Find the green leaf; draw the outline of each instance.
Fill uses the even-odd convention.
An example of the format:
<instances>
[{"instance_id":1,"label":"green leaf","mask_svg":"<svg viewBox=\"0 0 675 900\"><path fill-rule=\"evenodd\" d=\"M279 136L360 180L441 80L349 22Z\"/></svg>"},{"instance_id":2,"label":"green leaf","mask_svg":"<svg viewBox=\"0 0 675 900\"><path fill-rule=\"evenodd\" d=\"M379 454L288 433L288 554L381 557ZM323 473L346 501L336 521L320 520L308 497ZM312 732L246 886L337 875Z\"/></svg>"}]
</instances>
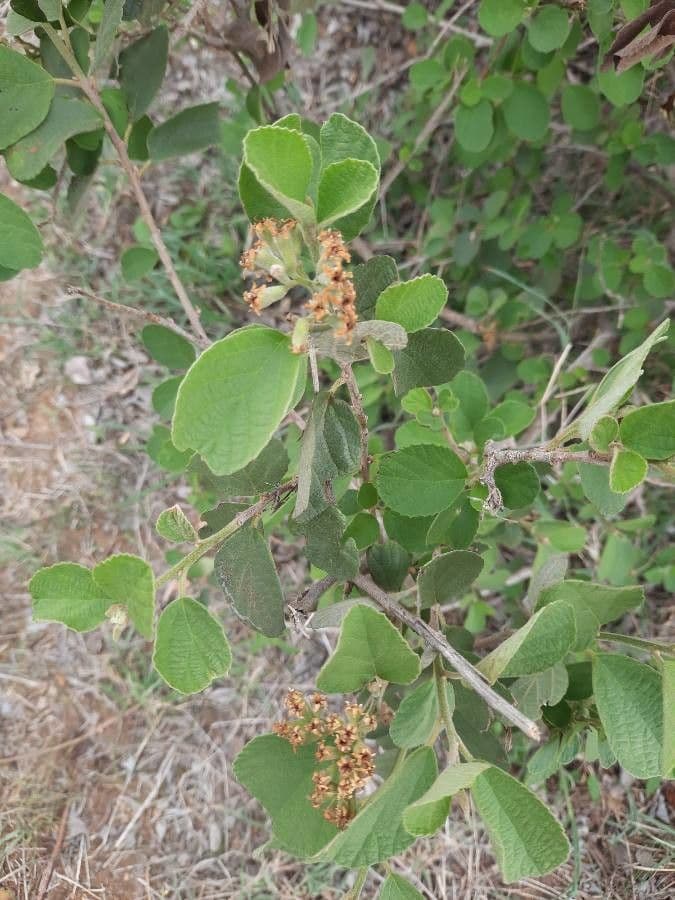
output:
<instances>
[{"instance_id":1,"label":"green leaf","mask_svg":"<svg viewBox=\"0 0 675 900\"><path fill-rule=\"evenodd\" d=\"M131 120L135 122L141 118L151 105L163 82L168 58L168 31L166 25L161 25L125 48L119 55L120 75L120 85L126 96Z\"/></svg>"},{"instance_id":2,"label":"green leaf","mask_svg":"<svg viewBox=\"0 0 675 900\"><path fill-rule=\"evenodd\" d=\"M423 900L422 894L415 888L403 877L394 873L390 873L385 880L378 896L378 900ZM411 4L415 6L422 6L419 4ZM426 10L421 7L425 14L426 16Z\"/></svg>"},{"instance_id":3,"label":"green leaf","mask_svg":"<svg viewBox=\"0 0 675 900\"><path fill-rule=\"evenodd\" d=\"M549 104L545 96L535 87L528 83L523 82L515 85L513 91L505 100L502 106L505 121L509 130L519 139L530 141L539 141L547 134L549 122Z\"/></svg>"},{"instance_id":4,"label":"green leaf","mask_svg":"<svg viewBox=\"0 0 675 900\"><path fill-rule=\"evenodd\" d=\"M432 748L423 747L413 752L404 762L385 782L345 830L339 833L323 851L320 858L333 861L342 866L352 868L374 865L400 853L414 841L414 837L403 827L402 818L405 808L419 797L432 784L437 772L436 758Z\"/></svg>"},{"instance_id":5,"label":"green leaf","mask_svg":"<svg viewBox=\"0 0 675 900\"><path fill-rule=\"evenodd\" d=\"M219 104L214 102L192 106L176 114L151 130L147 137L147 142L150 158L155 162L200 151L220 143L221 135L221 126L219 112Z\"/></svg>"},{"instance_id":6,"label":"green leaf","mask_svg":"<svg viewBox=\"0 0 675 900\"><path fill-rule=\"evenodd\" d=\"M54 83L51 75L40 66L23 55L0 44L0 150L9 147L38 127L47 116L54 93Z\"/></svg>"},{"instance_id":7,"label":"green leaf","mask_svg":"<svg viewBox=\"0 0 675 900\"><path fill-rule=\"evenodd\" d=\"M155 584L152 569L144 559L128 554L117 554L98 564L93 571L93 577L100 590L113 602L126 607L132 623L142 636L148 638L152 638L155 601Z\"/></svg>"},{"instance_id":8,"label":"green leaf","mask_svg":"<svg viewBox=\"0 0 675 900\"><path fill-rule=\"evenodd\" d=\"M631 450L620 448L615 448L609 471L609 487L614 493L624 494L630 492L642 482L647 474L648 468L647 461L639 454Z\"/></svg>"},{"instance_id":9,"label":"green leaf","mask_svg":"<svg viewBox=\"0 0 675 900\"><path fill-rule=\"evenodd\" d=\"M147 325L141 332L142 341L152 358L159 363L173 369L188 369L194 361L196 356L194 346L186 339L170 329L160 325Z\"/></svg>"},{"instance_id":10,"label":"green leaf","mask_svg":"<svg viewBox=\"0 0 675 900\"><path fill-rule=\"evenodd\" d=\"M333 224L339 219L355 212L368 202L377 188L378 180L378 173L371 163L362 160L346 159L334 163L324 170L319 183L318 196L317 217L319 225L325 227Z\"/></svg>"},{"instance_id":11,"label":"green leaf","mask_svg":"<svg viewBox=\"0 0 675 900\"><path fill-rule=\"evenodd\" d=\"M432 324L444 306L448 296L448 289L442 280L434 275L426 274L405 282L391 285L384 290L376 302L376 318L395 322L405 328L409 333L418 331Z\"/></svg>"},{"instance_id":12,"label":"green leaf","mask_svg":"<svg viewBox=\"0 0 675 900\"><path fill-rule=\"evenodd\" d=\"M120 25L122 21L122 16L125 0L103 0L101 18L97 30L93 61L91 70L92 74L103 68L108 61Z\"/></svg>"},{"instance_id":13,"label":"green leaf","mask_svg":"<svg viewBox=\"0 0 675 900\"><path fill-rule=\"evenodd\" d=\"M532 504L539 493L540 485L538 474L535 469L530 463L524 462L508 463L497 468L494 474L496 485L501 493L504 506L510 509L521 509Z\"/></svg>"},{"instance_id":14,"label":"green leaf","mask_svg":"<svg viewBox=\"0 0 675 900\"><path fill-rule=\"evenodd\" d=\"M162 382L153 390L152 397L152 404L153 408L162 418L171 419L175 405L177 391L183 376L179 375L167 379Z\"/></svg>"},{"instance_id":15,"label":"green leaf","mask_svg":"<svg viewBox=\"0 0 675 900\"><path fill-rule=\"evenodd\" d=\"M430 834L437 830L446 818L452 797L461 791L470 788L480 774L493 767L488 763L479 761L456 764L445 769L423 795L405 810L403 820L406 829L416 835Z\"/></svg>"},{"instance_id":16,"label":"green leaf","mask_svg":"<svg viewBox=\"0 0 675 900\"><path fill-rule=\"evenodd\" d=\"M587 648L595 638L600 626L620 618L628 611L641 605L644 599L644 591L640 586L614 587L573 579L569 579L545 588L541 593L537 602L537 609L556 601L563 601L571 606L574 612L576 627L576 638L572 650L581 651Z\"/></svg>"},{"instance_id":17,"label":"green leaf","mask_svg":"<svg viewBox=\"0 0 675 900\"><path fill-rule=\"evenodd\" d=\"M522 676L545 671L561 660L572 647L576 637L574 612L570 604L563 600L548 605L536 612L525 625L516 631L478 664L479 669L491 683L502 677Z\"/></svg>"},{"instance_id":18,"label":"green leaf","mask_svg":"<svg viewBox=\"0 0 675 900\"><path fill-rule=\"evenodd\" d=\"M376 543L380 535L380 530L378 520L371 513L365 512L358 512L352 518L344 532L343 540L346 541L353 539L358 550L361 551Z\"/></svg>"},{"instance_id":19,"label":"green leaf","mask_svg":"<svg viewBox=\"0 0 675 900\"><path fill-rule=\"evenodd\" d=\"M628 502L628 496L614 493L609 487L609 470L608 466L589 463L579 463L579 469L581 484L585 495L597 508L605 516L614 516L621 512Z\"/></svg>"},{"instance_id":20,"label":"green leaf","mask_svg":"<svg viewBox=\"0 0 675 900\"><path fill-rule=\"evenodd\" d=\"M356 308L360 321L374 319L376 302L381 293L391 284L398 280L398 274L395 259L385 255L373 257L365 263L353 267L353 281L356 294Z\"/></svg>"},{"instance_id":21,"label":"green leaf","mask_svg":"<svg viewBox=\"0 0 675 900\"><path fill-rule=\"evenodd\" d=\"M419 2L413 2L407 4L403 13L401 21L404 27L410 30L418 30L422 28L427 24L428 18L428 14L426 8Z\"/></svg>"},{"instance_id":22,"label":"green leaf","mask_svg":"<svg viewBox=\"0 0 675 900\"><path fill-rule=\"evenodd\" d=\"M305 534L306 539L305 554L311 563L339 580L349 580L357 575L359 563L359 553L354 540L346 535L346 518L336 507L331 505L318 515L302 525L300 530Z\"/></svg>"},{"instance_id":23,"label":"green leaf","mask_svg":"<svg viewBox=\"0 0 675 900\"><path fill-rule=\"evenodd\" d=\"M502 37L515 29L522 21L525 11L525 5L524 0L481 0L478 15L479 24L491 37Z\"/></svg>"},{"instance_id":24,"label":"green leaf","mask_svg":"<svg viewBox=\"0 0 675 900\"><path fill-rule=\"evenodd\" d=\"M328 390L315 395L310 416L302 436L300 456L298 467L298 486L294 514L296 521L307 520L319 514L328 504L324 491L324 482L333 481L336 477L353 473L359 467L360 449L360 430L350 406L343 401L336 399Z\"/></svg>"},{"instance_id":25,"label":"green leaf","mask_svg":"<svg viewBox=\"0 0 675 900\"><path fill-rule=\"evenodd\" d=\"M385 591L392 592L400 590L411 563L411 557L396 541L387 541L382 544L375 544L367 550L367 562L369 571L375 583Z\"/></svg>"},{"instance_id":26,"label":"green leaf","mask_svg":"<svg viewBox=\"0 0 675 900\"><path fill-rule=\"evenodd\" d=\"M311 211L306 204L312 175L313 161L308 145L302 134L292 130L275 126L264 126L248 132L244 141L244 161L264 190L293 215L301 221L306 221Z\"/></svg>"},{"instance_id":27,"label":"green leaf","mask_svg":"<svg viewBox=\"0 0 675 900\"><path fill-rule=\"evenodd\" d=\"M153 123L149 116L145 115L139 118L133 125L129 134L128 141L128 154L130 158L135 161L147 161L149 158L147 143L148 136L153 127Z\"/></svg>"},{"instance_id":28,"label":"green leaf","mask_svg":"<svg viewBox=\"0 0 675 900\"><path fill-rule=\"evenodd\" d=\"M385 615L367 606L358 605L351 609L343 621L338 644L334 653L322 668L317 677L317 688L328 693L343 693L358 690L376 677L398 684L410 684L420 675L420 661L401 634Z\"/></svg>"},{"instance_id":29,"label":"green leaf","mask_svg":"<svg viewBox=\"0 0 675 900\"><path fill-rule=\"evenodd\" d=\"M189 468L196 473L201 483L221 496L230 497L250 497L272 490L280 484L289 466L288 454L282 442L276 438L272 438L258 456L243 468L229 475L223 476L215 476L202 460L195 456Z\"/></svg>"},{"instance_id":30,"label":"green leaf","mask_svg":"<svg viewBox=\"0 0 675 900\"><path fill-rule=\"evenodd\" d=\"M556 520L539 520L534 527L534 532L537 538L547 540L557 550L567 553L579 553L586 544L586 530L581 526L574 525L567 522Z\"/></svg>"},{"instance_id":31,"label":"green leaf","mask_svg":"<svg viewBox=\"0 0 675 900\"><path fill-rule=\"evenodd\" d=\"M220 623L211 615L204 605L188 596L174 600L166 607L159 617L153 657L153 666L170 687L184 695L203 691L214 679L226 675L232 662L231 650Z\"/></svg>"},{"instance_id":32,"label":"green leaf","mask_svg":"<svg viewBox=\"0 0 675 900\"><path fill-rule=\"evenodd\" d=\"M176 448L171 439L171 431L163 425L154 425L150 439L146 444L146 451L152 460L165 470L176 473L185 471L193 456L192 450L181 452Z\"/></svg>"},{"instance_id":33,"label":"green leaf","mask_svg":"<svg viewBox=\"0 0 675 900\"><path fill-rule=\"evenodd\" d=\"M651 460L663 460L675 455L675 399L667 402L652 404L633 410L623 417L619 431L621 441L625 447Z\"/></svg>"},{"instance_id":34,"label":"green leaf","mask_svg":"<svg viewBox=\"0 0 675 900\"><path fill-rule=\"evenodd\" d=\"M410 335L406 348L394 352L395 368L392 376L396 395L400 396L415 387L428 387L444 384L454 378L465 363L465 351L460 341L452 332L445 329L425 328Z\"/></svg>"},{"instance_id":35,"label":"green leaf","mask_svg":"<svg viewBox=\"0 0 675 900\"><path fill-rule=\"evenodd\" d=\"M642 93L645 71L641 65L635 65L621 73L616 73L613 68L598 73L598 83L600 90L609 101L616 107L621 107L629 105L637 100Z\"/></svg>"},{"instance_id":36,"label":"green leaf","mask_svg":"<svg viewBox=\"0 0 675 900\"><path fill-rule=\"evenodd\" d=\"M466 106L460 105L457 111L455 119L455 131L457 140L461 147L471 153L480 153L487 148L494 134L493 113L492 104L486 99L481 99L475 106Z\"/></svg>"},{"instance_id":37,"label":"green leaf","mask_svg":"<svg viewBox=\"0 0 675 900\"><path fill-rule=\"evenodd\" d=\"M515 436L527 428L531 424L534 419L536 412L534 407L516 400L506 400L496 406L492 411L490 415L500 420L504 427L504 437Z\"/></svg>"},{"instance_id":38,"label":"green leaf","mask_svg":"<svg viewBox=\"0 0 675 900\"><path fill-rule=\"evenodd\" d=\"M91 631L104 621L106 610L112 603L95 582L89 569L74 563L59 563L50 567L40 569L30 580L29 588L33 601L33 616L36 621L54 621L59 622L76 631L81 632Z\"/></svg>"},{"instance_id":39,"label":"green leaf","mask_svg":"<svg viewBox=\"0 0 675 900\"><path fill-rule=\"evenodd\" d=\"M425 744L434 729L439 712L435 682L433 678L424 682L403 698L389 728L389 734L393 742L399 747L409 749Z\"/></svg>"},{"instance_id":40,"label":"green leaf","mask_svg":"<svg viewBox=\"0 0 675 900\"><path fill-rule=\"evenodd\" d=\"M435 604L442 604L462 597L469 587L482 571L484 564L483 558L476 553L464 550L456 550L435 557L420 570L417 583L420 605L423 609L428 608Z\"/></svg>"},{"instance_id":41,"label":"green leaf","mask_svg":"<svg viewBox=\"0 0 675 900\"><path fill-rule=\"evenodd\" d=\"M589 131L593 129L599 124L601 111L600 101L597 94L589 87L585 85L565 84L562 89L561 96L561 105L563 118L566 124L579 131Z\"/></svg>"},{"instance_id":42,"label":"green leaf","mask_svg":"<svg viewBox=\"0 0 675 900\"><path fill-rule=\"evenodd\" d=\"M77 99L67 99L57 95L53 100L47 115L36 129L14 144L6 153L7 167L14 178L21 181L26 181L35 177L42 171L68 138L98 129L101 124L100 116L90 103Z\"/></svg>"},{"instance_id":43,"label":"green leaf","mask_svg":"<svg viewBox=\"0 0 675 900\"><path fill-rule=\"evenodd\" d=\"M431 445L417 445L387 454L381 458L377 479L378 492L383 501L395 511L405 516L419 517L433 515L450 506L463 490L466 476L466 468L460 459L450 448Z\"/></svg>"},{"instance_id":44,"label":"green leaf","mask_svg":"<svg viewBox=\"0 0 675 900\"><path fill-rule=\"evenodd\" d=\"M271 193L263 188L250 168L243 161L239 170L238 188L240 199L248 217L253 222L268 217L278 220L285 220L288 216L288 209L274 198Z\"/></svg>"},{"instance_id":45,"label":"green leaf","mask_svg":"<svg viewBox=\"0 0 675 900\"><path fill-rule=\"evenodd\" d=\"M465 687L460 682L454 682L455 707L453 714L453 724L459 737L473 757L488 761L496 765L507 766L507 759L502 745L491 729L493 718L489 706L472 690Z\"/></svg>"},{"instance_id":46,"label":"green leaf","mask_svg":"<svg viewBox=\"0 0 675 900\"><path fill-rule=\"evenodd\" d=\"M565 697L569 681L566 666L562 663L557 663L552 667L534 675L520 677L509 685L509 690L516 705L523 714L533 719L539 719L541 715L541 708L545 705L555 705Z\"/></svg>"},{"instance_id":47,"label":"green leaf","mask_svg":"<svg viewBox=\"0 0 675 900\"><path fill-rule=\"evenodd\" d=\"M27 214L9 198L0 193L0 266L16 271L26 268L32 268L40 264L44 250L42 239L39 232Z\"/></svg>"},{"instance_id":48,"label":"green leaf","mask_svg":"<svg viewBox=\"0 0 675 900\"><path fill-rule=\"evenodd\" d=\"M269 637L276 637L285 631L284 610L284 598L274 562L266 540L257 528L248 526L239 529L222 544L214 559L215 574L219 584L239 617L254 629Z\"/></svg>"},{"instance_id":49,"label":"green leaf","mask_svg":"<svg viewBox=\"0 0 675 900\"><path fill-rule=\"evenodd\" d=\"M558 6L546 6L539 9L530 20L528 26L528 39L533 48L541 53L547 53L561 47L565 42L569 34L570 22L567 13Z\"/></svg>"},{"instance_id":50,"label":"green leaf","mask_svg":"<svg viewBox=\"0 0 675 900\"><path fill-rule=\"evenodd\" d=\"M474 509L468 497L464 497L460 502L449 509L439 513L434 520L427 534L427 543L431 546L445 544L457 550L466 550L471 544L476 534L480 519L478 511Z\"/></svg>"},{"instance_id":51,"label":"green leaf","mask_svg":"<svg viewBox=\"0 0 675 900\"><path fill-rule=\"evenodd\" d=\"M675 659L664 657L661 663L662 667L663 731L661 772L665 778L671 778L675 767Z\"/></svg>"},{"instance_id":52,"label":"green leaf","mask_svg":"<svg viewBox=\"0 0 675 900\"><path fill-rule=\"evenodd\" d=\"M567 859L571 848L562 828L539 798L521 783L500 769L491 768L478 776L471 789L474 801L490 835L493 849L505 882L512 883L526 877L543 875L553 870Z\"/></svg>"},{"instance_id":53,"label":"green leaf","mask_svg":"<svg viewBox=\"0 0 675 900\"><path fill-rule=\"evenodd\" d=\"M146 275L155 267L159 260L158 255L154 249L141 246L133 246L126 249L122 254L120 261L123 276L128 282L138 280ZM161 329L164 331L169 331L169 329L163 329L162 326L146 326L146 328ZM174 332L170 332L176 338L180 337ZM192 350L192 359L194 359L194 350ZM185 343L192 347L186 340ZM180 338L183 342L186 339ZM187 366L180 366L181 369Z\"/></svg>"},{"instance_id":54,"label":"green leaf","mask_svg":"<svg viewBox=\"0 0 675 900\"><path fill-rule=\"evenodd\" d=\"M272 734L266 734L255 738L246 745L234 761L234 774L237 779L263 806L271 818L274 836L286 851L302 858L313 856L337 834L337 829L323 818L322 811L312 808L309 798L314 788L311 775L316 771L315 745L309 744L294 749L287 740Z\"/></svg>"},{"instance_id":55,"label":"green leaf","mask_svg":"<svg viewBox=\"0 0 675 900\"><path fill-rule=\"evenodd\" d=\"M267 444L296 397L298 380L304 380L306 357L292 353L289 337L271 328L255 326L235 331L209 347L190 368L179 388L173 422L172 440L179 450L192 449L200 453L211 470L218 475L230 474L242 468L257 456Z\"/></svg>"},{"instance_id":56,"label":"green leaf","mask_svg":"<svg viewBox=\"0 0 675 900\"><path fill-rule=\"evenodd\" d=\"M593 393L585 410L568 431L567 435L576 434L584 440L588 438L595 424L602 417L613 411L620 403L625 395L631 390L642 374L644 361L654 346L664 340L669 328L669 321L665 319L644 342L616 363L606 374Z\"/></svg>"},{"instance_id":57,"label":"green leaf","mask_svg":"<svg viewBox=\"0 0 675 900\"><path fill-rule=\"evenodd\" d=\"M377 146L372 138L363 127L341 114L335 113L322 125L320 133L321 167L322 177L324 172L335 163L345 160L358 160L369 164L374 168L376 177L372 192L354 212L339 218L332 223L334 228L341 232L345 240L351 240L356 237L369 221L376 200L380 169L380 160ZM319 194L323 191L320 185Z\"/></svg>"},{"instance_id":58,"label":"green leaf","mask_svg":"<svg viewBox=\"0 0 675 900\"><path fill-rule=\"evenodd\" d=\"M178 505L174 505L160 513L155 524L155 528L158 534L165 539L171 542L178 543L188 542L192 543L197 541L197 533L189 520Z\"/></svg>"},{"instance_id":59,"label":"green leaf","mask_svg":"<svg viewBox=\"0 0 675 900\"><path fill-rule=\"evenodd\" d=\"M394 356L391 350L376 340L369 337L366 342L369 358L374 370L379 374L390 374L394 371L395 361Z\"/></svg>"},{"instance_id":60,"label":"green leaf","mask_svg":"<svg viewBox=\"0 0 675 900\"><path fill-rule=\"evenodd\" d=\"M607 415L601 417L594 425L589 436L589 443L592 449L600 453L606 453L609 449L610 444L616 439L618 432L618 423L614 417Z\"/></svg>"},{"instance_id":61,"label":"green leaf","mask_svg":"<svg viewBox=\"0 0 675 900\"><path fill-rule=\"evenodd\" d=\"M661 774L661 751L663 740L663 716L661 679L654 669L629 657L603 653L596 655L593 661L593 683L596 706L610 746L622 766L636 778L650 778Z\"/></svg>"}]
</instances>

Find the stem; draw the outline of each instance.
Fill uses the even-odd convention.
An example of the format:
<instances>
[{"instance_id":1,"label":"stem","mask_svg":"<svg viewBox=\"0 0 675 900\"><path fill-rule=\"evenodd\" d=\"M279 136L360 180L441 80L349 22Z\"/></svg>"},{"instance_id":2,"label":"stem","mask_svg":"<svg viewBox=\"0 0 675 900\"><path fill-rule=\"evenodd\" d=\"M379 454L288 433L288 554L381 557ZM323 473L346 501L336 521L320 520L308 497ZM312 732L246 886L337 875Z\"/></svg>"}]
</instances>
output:
<instances>
[{"instance_id":1,"label":"stem","mask_svg":"<svg viewBox=\"0 0 675 900\"><path fill-rule=\"evenodd\" d=\"M609 453L597 453L593 451L576 451L561 449L547 449L543 447L517 448L498 448L494 446L493 442L489 441L485 443L483 467L478 479L487 486L489 492L486 504L491 511L496 512L503 506L501 493L495 482L494 475L495 470L501 465L523 461L548 463L552 465L561 464L565 462L582 462L601 465L607 465L612 461Z\"/></svg>"},{"instance_id":2,"label":"stem","mask_svg":"<svg viewBox=\"0 0 675 900\"><path fill-rule=\"evenodd\" d=\"M538 725L519 711L502 697L488 684L483 675L452 647L441 634L433 629L421 619L393 600L366 576L358 575L352 582L394 618L406 625L423 639L425 643L443 657L479 695L498 713L533 740L540 741L543 735Z\"/></svg>"},{"instance_id":3,"label":"stem","mask_svg":"<svg viewBox=\"0 0 675 900\"><path fill-rule=\"evenodd\" d=\"M342 376L350 397L350 402L358 422L360 430L360 471L363 482L367 482L369 478L368 428L368 422L362 401L362 397L351 366L347 365L342 368Z\"/></svg>"},{"instance_id":4,"label":"stem","mask_svg":"<svg viewBox=\"0 0 675 900\"><path fill-rule=\"evenodd\" d=\"M62 39L58 32L48 23L41 23L57 50L71 70L80 88L101 116L104 128L117 154L119 161L129 180L142 216L149 230L153 243L168 277L195 334L200 340L208 344L209 340L199 318L199 314L188 297L186 290L178 275L142 187L139 171L129 157L126 144L119 136L101 100L94 81L85 74L80 67L71 48Z\"/></svg>"},{"instance_id":5,"label":"stem","mask_svg":"<svg viewBox=\"0 0 675 900\"><path fill-rule=\"evenodd\" d=\"M202 347L210 346L208 339L205 341L177 325L172 319L144 310L111 301L84 289L68 284L65 289L68 296L75 297L83 297L91 300L115 313L136 317L151 323L160 325L176 333L190 342Z\"/></svg>"},{"instance_id":6,"label":"stem","mask_svg":"<svg viewBox=\"0 0 675 900\"><path fill-rule=\"evenodd\" d=\"M605 631L599 631L597 639L617 643L621 643L651 652L656 652L668 654L675 654L675 643L666 644L642 638Z\"/></svg>"},{"instance_id":7,"label":"stem","mask_svg":"<svg viewBox=\"0 0 675 900\"><path fill-rule=\"evenodd\" d=\"M297 488L297 477L283 484L273 491L263 495L260 500L248 508L238 513L233 520L212 535L198 543L196 547L173 566L156 579L156 586L160 587L180 575L183 571L187 570L212 549L222 543L244 525L261 514L271 504L276 510L285 500L287 495Z\"/></svg>"},{"instance_id":8,"label":"stem","mask_svg":"<svg viewBox=\"0 0 675 900\"><path fill-rule=\"evenodd\" d=\"M433 667L436 690L440 714L446 733L448 744L448 761L449 765L454 765L459 761L458 746L458 742L450 710L447 699L445 679L443 667L440 655L434 659Z\"/></svg>"},{"instance_id":9,"label":"stem","mask_svg":"<svg viewBox=\"0 0 675 900\"><path fill-rule=\"evenodd\" d=\"M361 867L358 871L355 882L353 886L345 896L345 900L356 900L360 897L368 875L369 867Z\"/></svg>"}]
</instances>

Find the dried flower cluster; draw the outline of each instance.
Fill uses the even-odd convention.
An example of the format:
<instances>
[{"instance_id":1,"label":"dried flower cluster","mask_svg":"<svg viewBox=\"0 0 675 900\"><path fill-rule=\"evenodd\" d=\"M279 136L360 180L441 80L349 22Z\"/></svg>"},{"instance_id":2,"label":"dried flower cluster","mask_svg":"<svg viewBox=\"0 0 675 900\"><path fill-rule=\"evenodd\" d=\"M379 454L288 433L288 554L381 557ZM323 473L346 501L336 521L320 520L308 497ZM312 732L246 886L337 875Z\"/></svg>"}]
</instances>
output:
<instances>
[{"instance_id":1,"label":"dried flower cluster","mask_svg":"<svg viewBox=\"0 0 675 900\"><path fill-rule=\"evenodd\" d=\"M242 253L240 264L243 270L252 273L256 280L250 290L244 292L244 299L255 313L259 314L262 309L282 298L293 284L293 276L297 271L300 249L300 239L296 230L297 222L290 220L278 222L272 219L266 218L252 225L256 237L251 247Z\"/></svg>"},{"instance_id":2,"label":"dried flower cluster","mask_svg":"<svg viewBox=\"0 0 675 900\"><path fill-rule=\"evenodd\" d=\"M311 297L305 305L314 321L321 322L334 315L339 324L337 334L350 340L357 321L356 298L351 272L343 266L352 259L338 230L322 230L318 236L319 255L314 279L310 279L303 270L300 259L301 249L300 231L295 220L277 221L267 218L253 224L255 239L251 247L242 254L240 261L242 268L254 276L254 284L243 296L254 313L260 314L261 310L285 296L292 286L301 285L311 291Z\"/></svg>"},{"instance_id":3,"label":"dried flower cluster","mask_svg":"<svg viewBox=\"0 0 675 900\"><path fill-rule=\"evenodd\" d=\"M356 814L354 795L362 789L374 771L374 752L364 744L364 736L376 726L376 719L356 703L346 703L343 716L327 712L327 700L323 694L313 693L307 700L300 691L290 690L285 699L289 720L275 723L272 731L290 742L294 749L309 744L316 744L314 755L319 766L312 776L314 789L309 799L314 808L323 809L324 818L342 830Z\"/></svg>"},{"instance_id":4,"label":"dried flower cluster","mask_svg":"<svg viewBox=\"0 0 675 900\"><path fill-rule=\"evenodd\" d=\"M351 271L345 269L343 264L350 262L351 256L345 245L340 232L336 230L324 230L319 233L320 254L315 281L321 289L314 293L306 305L316 320L320 322L331 313L335 313L342 324L337 334L350 338L357 321L356 304L356 296Z\"/></svg>"}]
</instances>

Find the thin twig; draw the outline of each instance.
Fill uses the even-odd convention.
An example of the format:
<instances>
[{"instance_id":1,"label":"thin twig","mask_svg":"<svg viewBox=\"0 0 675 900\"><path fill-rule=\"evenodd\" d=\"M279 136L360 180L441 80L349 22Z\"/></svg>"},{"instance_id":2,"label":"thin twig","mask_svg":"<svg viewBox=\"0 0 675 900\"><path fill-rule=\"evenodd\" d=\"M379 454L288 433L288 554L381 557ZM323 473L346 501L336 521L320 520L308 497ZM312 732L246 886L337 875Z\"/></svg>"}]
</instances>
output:
<instances>
[{"instance_id":1,"label":"thin twig","mask_svg":"<svg viewBox=\"0 0 675 900\"><path fill-rule=\"evenodd\" d=\"M139 171L128 155L126 143L119 135L100 97L95 81L87 76L82 70L72 49L64 38L68 34L63 22L62 27L63 36L49 23L44 23L44 28L53 44L72 72L79 87L100 115L106 132L117 154L119 161L129 180L143 219L147 225L151 238L173 288L196 335L201 339L208 342L208 338L200 320L198 312L191 302L176 270L142 186Z\"/></svg>"},{"instance_id":2,"label":"thin twig","mask_svg":"<svg viewBox=\"0 0 675 900\"><path fill-rule=\"evenodd\" d=\"M460 675L489 706L533 740L539 741L542 737L541 729L536 723L524 715L502 697L488 684L483 675L446 641L443 635L433 629L421 619L393 600L369 578L361 574L353 579L354 584L370 597L388 614L404 624L420 636L429 647L441 655Z\"/></svg>"},{"instance_id":3,"label":"thin twig","mask_svg":"<svg viewBox=\"0 0 675 900\"><path fill-rule=\"evenodd\" d=\"M362 397L351 366L347 365L342 368L342 377L349 393L351 405L359 425L360 433L360 469L362 480L366 483L369 479L368 425L368 420L362 402Z\"/></svg>"},{"instance_id":4,"label":"thin twig","mask_svg":"<svg viewBox=\"0 0 675 900\"><path fill-rule=\"evenodd\" d=\"M71 285L66 285L65 290L67 295L73 298L82 297L90 300L117 314L132 316L153 324L160 325L174 332L190 342L204 348L211 346L208 338L204 339L182 328L171 319L142 309L129 306L108 300L90 291Z\"/></svg>"},{"instance_id":5,"label":"thin twig","mask_svg":"<svg viewBox=\"0 0 675 900\"><path fill-rule=\"evenodd\" d=\"M487 506L491 511L496 512L502 507L502 495L495 482L494 475L496 469L502 465L524 461L531 462L541 462L553 465L569 462L579 462L603 465L608 465L611 461L611 455L607 453L599 453L592 451L575 451L563 449L547 449L543 447L517 448L497 448L492 441L488 441L485 445L483 466L479 479L488 489Z\"/></svg>"},{"instance_id":6,"label":"thin twig","mask_svg":"<svg viewBox=\"0 0 675 900\"><path fill-rule=\"evenodd\" d=\"M66 801L61 817L55 843L51 853L48 865L40 884L36 898L36 900L43 900L47 893L54 870L57 858L61 850L65 836L70 802Z\"/></svg>"},{"instance_id":7,"label":"thin twig","mask_svg":"<svg viewBox=\"0 0 675 900\"><path fill-rule=\"evenodd\" d=\"M338 580L332 576L325 576L325 577L313 583L306 588L289 604L294 610L308 614L314 611L318 601Z\"/></svg>"},{"instance_id":8,"label":"thin twig","mask_svg":"<svg viewBox=\"0 0 675 900\"><path fill-rule=\"evenodd\" d=\"M419 133L415 141L411 152L405 160L399 158L394 166L390 169L382 180L380 194L380 202L382 202L392 184L405 168L411 158L415 156L419 150L440 124L447 110L454 98L466 72L466 67L461 67L456 73L453 83L448 92L429 118L424 127Z\"/></svg>"},{"instance_id":9,"label":"thin twig","mask_svg":"<svg viewBox=\"0 0 675 900\"><path fill-rule=\"evenodd\" d=\"M172 580L188 569L212 549L223 542L238 530L250 521L263 513L270 506L277 510L286 499L289 493L297 489L297 477L294 477L274 490L263 495L255 504L240 512L226 525L221 529L198 543L196 547L173 566L162 574L156 580L156 586L160 587Z\"/></svg>"}]
</instances>

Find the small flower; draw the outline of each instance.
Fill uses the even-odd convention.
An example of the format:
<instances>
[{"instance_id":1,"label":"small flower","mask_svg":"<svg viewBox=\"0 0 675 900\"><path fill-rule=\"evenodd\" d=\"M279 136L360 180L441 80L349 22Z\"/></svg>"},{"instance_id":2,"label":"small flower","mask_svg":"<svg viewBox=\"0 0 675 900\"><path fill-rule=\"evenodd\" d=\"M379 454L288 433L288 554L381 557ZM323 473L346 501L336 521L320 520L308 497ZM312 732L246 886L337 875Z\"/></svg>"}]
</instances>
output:
<instances>
[{"instance_id":1,"label":"small flower","mask_svg":"<svg viewBox=\"0 0 675 900\"><path fill-rule=\"evenodd\" d=\"M307 724L307 729L308 733L318 737L322 735L324 731L324 721L317 717L313 717Z\"/></svg>"},{"instance_id":2,"label":"small flower","mask_svg":"<svg viewBox=\"0 0 675 900\"><path fill-rule=\"evenodd\" d=\"M300 717L304 715L306 711L306 703L304 697L300 691L291 688L288 692L285 698L285 704L290 713L296 717Z\"/></svg>"},{"instance_id":3,"label":"small flower","mask_svg":"<svg viewBox=\"0 0 675 900\"><path fill-rule=\"evenodd\" d=\"M327 698L325 695L318 692L314 692L310 698L310 703L311 707L314 712L318 712L327 708Z\"/></svg>"},{"instance_id":4,"label":"small flower","mask_svg":"<svg viewBox=\"0 0 675 900\"><path fill-rule=\"evenodd\" d=\"M357 729L352 725L345 725L335 736L335 742L336 746L340 751L345 752L351 749L357 738Z\"/></svg>"},{"instance_id":5,"label":"small flower","mask_svg":"<svg viewBox=\"0 0 675 900\"><path fill-rule=\"evenodd\" d=\"M315 752L315 759L320 762L327 761L333 759L336 752L321 740L317 745Z\"/></svg>"}]
</instances>

